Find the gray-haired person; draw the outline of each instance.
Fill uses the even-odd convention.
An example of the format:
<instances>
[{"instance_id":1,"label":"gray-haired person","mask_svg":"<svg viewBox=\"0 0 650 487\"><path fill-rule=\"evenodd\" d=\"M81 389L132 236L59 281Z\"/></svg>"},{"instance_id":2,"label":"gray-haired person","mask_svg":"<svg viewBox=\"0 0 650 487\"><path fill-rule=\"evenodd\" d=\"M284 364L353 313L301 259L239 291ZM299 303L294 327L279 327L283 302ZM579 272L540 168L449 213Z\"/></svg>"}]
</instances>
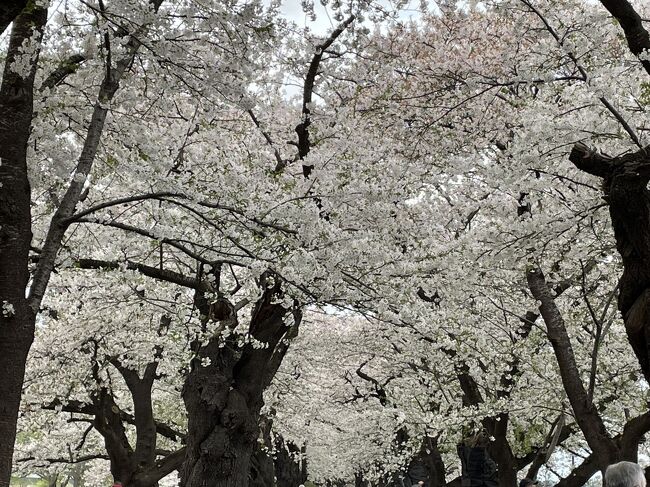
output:
<instances>
[{"instance_id":1,"label":"gray-haired person","mask_svg":"<svg viewBox=\"0 0 650 487\"><path fill-rule=\"evenodd\" d=\"M618 463L610 465L606 470L604 480L604 487L646 487L646 481L643 469L636 463L626 461L622 461Z\"/></svg>"}]
</instances>

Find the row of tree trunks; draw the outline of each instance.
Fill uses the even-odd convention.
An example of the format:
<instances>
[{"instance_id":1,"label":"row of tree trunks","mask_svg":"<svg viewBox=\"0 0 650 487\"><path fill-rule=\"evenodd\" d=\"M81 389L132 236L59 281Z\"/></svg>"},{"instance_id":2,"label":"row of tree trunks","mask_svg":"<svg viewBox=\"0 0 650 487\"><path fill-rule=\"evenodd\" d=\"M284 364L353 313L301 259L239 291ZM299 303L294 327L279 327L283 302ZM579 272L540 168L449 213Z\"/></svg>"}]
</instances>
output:
<instances>
[{"instance_id":1,"label":"row of tree trunks","mask_svg":"<svg viewBox=\"0 0 650 487\"><path fill-rule=\"evenodd\" d=\"M184 441L184 435L163 424L156 422L153 415L151 393L157 362L151 362L140 377L136 371L125 367L114 357L109 361L118 369L130 390L134 407L134 415L126 414L118 405L109 389L101 386L91 403L53 401L43 407L47 409L92 416L91 423L104 438L112 476L125 487L156 487L159 480L173 471L181 469L185 458L185 448L162 455L156 453L157 434L175 441ZM272 432L272 420L265 416L261 416L259 426L260 434L251 458L251 467L248 475L250 487L294 487L307 482L307 465L304 459L305 449L284 440L280 434ZM136 432L134 449L126 433L127 425L134 425Z\"/></svg>"}]
</instances>

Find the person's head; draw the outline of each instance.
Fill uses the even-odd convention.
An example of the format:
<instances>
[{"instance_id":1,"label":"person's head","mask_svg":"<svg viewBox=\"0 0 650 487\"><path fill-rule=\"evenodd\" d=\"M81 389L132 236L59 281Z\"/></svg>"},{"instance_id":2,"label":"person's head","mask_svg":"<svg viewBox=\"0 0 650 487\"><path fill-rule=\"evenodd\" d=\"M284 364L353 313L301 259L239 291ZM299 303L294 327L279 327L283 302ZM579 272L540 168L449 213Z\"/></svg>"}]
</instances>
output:
<instances>
[{"instance_id":1,"label":"person's head","mask_svg":"<svg viewBox=\"0 0 650 487\"><path fill-rule=\"evenodd\" d=\"M489 435L487 431L483 428L471 434L472 435L465 439L465 445L471 447L484 447L488 445L489 441Z\"/></svg>"},{"instance_id":2,"label":"person's head","mask_svg":"<svg viewBox=\"0 0 650 487\"><path fill-rule=\"evenodd\" d=\"M538 482L529 478L523 478L519 483L519 487L530 487L535 486L539 483Z\"/></svg>"},{"instance_id":3,"label":"person's head","mask_svg":"<svg viewBox=\"0 0 650 487\"><path fill-rule=\"evenodd\" d=\"M606 470L604 480L604 487L646 487L646 482L643 469L636 463L625 461L620 462L609 466Z\"/></svg>"}]
</instances>

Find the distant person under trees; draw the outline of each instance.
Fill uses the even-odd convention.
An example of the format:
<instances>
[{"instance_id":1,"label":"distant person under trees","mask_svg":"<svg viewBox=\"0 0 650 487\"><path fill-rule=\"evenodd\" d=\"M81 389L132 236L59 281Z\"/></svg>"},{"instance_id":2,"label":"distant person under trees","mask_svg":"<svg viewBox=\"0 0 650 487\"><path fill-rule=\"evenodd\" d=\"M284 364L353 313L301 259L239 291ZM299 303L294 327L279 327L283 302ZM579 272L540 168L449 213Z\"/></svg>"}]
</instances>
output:
<instances>
[{"instance_id":1,"label":"distant person under trees","mask_svg":"<svg viewBox=\"0 0 650 487\"><path fill-rule=\"evenodd\" d=\"M462 467L461 474L461 483L462 487L498 487L498 469L496 464L489 455L487 449L489 441L489 436L486 430L482 429L477 433L465 439L458 445L457 449L461 462Z\"/></svg>"},{"instance_id":2,"label":"distant person under trees","mask_svg":"<svg viewBox=\"0 0 650 487\"><path fill-rule=\"evenodd\" d=\"M401 484L405 487L430 487L428 471L422 461L418 459L414 459L409 465L401 480Z\"/></svg>"}]
</instances>

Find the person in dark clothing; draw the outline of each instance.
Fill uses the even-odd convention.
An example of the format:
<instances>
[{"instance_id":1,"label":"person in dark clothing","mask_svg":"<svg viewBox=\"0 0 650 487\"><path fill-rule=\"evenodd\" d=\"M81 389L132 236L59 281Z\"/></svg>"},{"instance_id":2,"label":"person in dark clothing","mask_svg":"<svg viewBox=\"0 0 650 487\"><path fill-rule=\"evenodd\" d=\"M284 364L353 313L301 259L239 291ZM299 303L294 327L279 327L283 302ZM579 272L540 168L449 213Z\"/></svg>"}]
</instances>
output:
<instances>
[{"instance_id":1,"label":"person in dark clothing","mask_svg":"<svg viewBox=\"0 0 650 487\"><path fill-rule=\"evenodd\" d=\"M393 484L397 487L430 487L429 473L424 463L421 459L417 457L411 461L405 472L398 474L397 481Z\"/></svg>"},{"instance_id":2,"label":"person in dark clothing","mask_svg":"<svg viewBox=\"0 0 650 487\"><path fill-rule=\"evenodd\" d=\"M407 471L407 476L410 483L408 487L416 486L429 487L429 477L428 472L424 463L421 459L415 458L409 465Z\"/></svg>"},{"instance_id":3,"label":"person in dark clothing","mask_svg":"<svg viewBox=\"0 0 650 487\"><path fill-rule=\"evenodd\" d=\"M466 439L458 445L457 451L461 461L461 483L462 487L498 487L498 469L496 464L489 455L487 450L487 446L489 442L489 436L485 430L481 430L478 434Z\"/></svg>"}]
</instances>

